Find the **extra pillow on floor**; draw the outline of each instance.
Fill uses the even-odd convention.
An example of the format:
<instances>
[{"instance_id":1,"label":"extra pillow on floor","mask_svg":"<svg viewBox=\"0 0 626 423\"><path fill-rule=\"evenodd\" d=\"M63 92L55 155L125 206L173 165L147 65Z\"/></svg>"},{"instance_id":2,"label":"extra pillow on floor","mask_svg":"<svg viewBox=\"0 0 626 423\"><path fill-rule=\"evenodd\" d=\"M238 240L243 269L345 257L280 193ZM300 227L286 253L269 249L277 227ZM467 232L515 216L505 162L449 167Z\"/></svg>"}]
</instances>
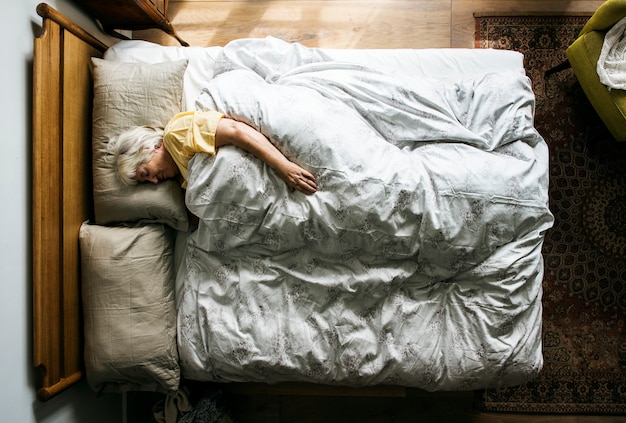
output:
<instances>
[{"instance_id":1,"label":"extra pillow on floor","mask_svg":"<svg viewBox=\"0 0 626 423\"><path fill-rule=\"evenodd\" d=\"M155 184L140 184L133 186L126 186L116 178L112 164L108 160L107 145L110 139L133 126L146 126L164 127L174 115L182 111L184 75L187 67L187 60L150 64L114 62L92 57L94 88L93 126L93 170L95 223L102 225L132 222L158 222L167 224L178 230L186 230L188 225L183 192L176 180L170 180Z\"/></svg>"},{"instance_id":2,"label":"extra pillow on floor","mask_svg":"<svg viewBox=\"0 0 626 423\"><path fill-rule=\"evenodd\" d=\"M174 285L175 281L174 254L175 232L164 224L152 224L135 227L107 227L83 223L79 233L82 270L82 289L85 345L84 356L88 383L97 392L154 391L168 393L174 392L178 389L180 378L176 340L176 315Z\"/></svg>"}]
</instances>

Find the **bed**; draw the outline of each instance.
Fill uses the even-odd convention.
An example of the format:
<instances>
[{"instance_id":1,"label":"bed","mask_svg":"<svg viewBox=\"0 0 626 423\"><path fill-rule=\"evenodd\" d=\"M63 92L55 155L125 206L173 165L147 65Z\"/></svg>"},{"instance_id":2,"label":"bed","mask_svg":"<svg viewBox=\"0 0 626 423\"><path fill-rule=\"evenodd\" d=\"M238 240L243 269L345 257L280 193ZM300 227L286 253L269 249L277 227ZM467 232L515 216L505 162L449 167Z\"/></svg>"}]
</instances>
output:
<instances>
[{"instance_id":1,"label":"bed","mask_svg":"<svg viewBox=\"0 0 626 423\"><path fill-rule=\"evenodd\" d=\"M379 389L470 390L519 384L536 377L542 366L541 320L542 242L553 221L548 205L548 149L533 125L534 96L519 53L484 49L365 49L313 48L272 37L236 39L220 47L172 47L134 40L104 46L46 5L39 6L44 30L35 41L33 194L34 362L41 371L39 398L46 400L84 376L96 392L156 391L174 395L185 380L221 383L327 387L331 389ZM176 181L123 188L115 178L105 148L110 137L133 125L163 126L177 111L217 109L260 130L290 158L315 173L320 189L311 197L292 191L261 161L234 147L223 147L216 156L196 155L190 163L189 185L184 192Z\"/></svg>"}]
</instances>

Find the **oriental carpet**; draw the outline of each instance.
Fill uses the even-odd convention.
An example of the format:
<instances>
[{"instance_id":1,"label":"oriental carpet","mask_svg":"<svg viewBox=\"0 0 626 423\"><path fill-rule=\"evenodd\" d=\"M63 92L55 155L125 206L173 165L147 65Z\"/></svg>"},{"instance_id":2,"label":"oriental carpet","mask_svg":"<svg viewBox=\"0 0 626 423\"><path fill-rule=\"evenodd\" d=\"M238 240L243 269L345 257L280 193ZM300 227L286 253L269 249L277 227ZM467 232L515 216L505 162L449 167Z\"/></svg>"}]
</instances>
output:
<instances>
[{"instance_id":1,"label":"oriental carpet","mask_svg":"<svg viewBox=\"0 0 626 423\"><path fill-rule=\"evenodd\" d=\"M544 366L538 378L521 386L483 391L477 394L477 408L484 411L554 413L626 414L626 144L614 141L587 100L571 68L544 78L544 72L565 60L565 51L589 17L573 16L492 16L476 18L476 47L516 50L524 54L524 65L536 95L536 127L547 142L550 150L550 207L555 216L555 225L546 235L544 249L545 269L543 303L543 340Z\"/></svg>"}]
</instances>

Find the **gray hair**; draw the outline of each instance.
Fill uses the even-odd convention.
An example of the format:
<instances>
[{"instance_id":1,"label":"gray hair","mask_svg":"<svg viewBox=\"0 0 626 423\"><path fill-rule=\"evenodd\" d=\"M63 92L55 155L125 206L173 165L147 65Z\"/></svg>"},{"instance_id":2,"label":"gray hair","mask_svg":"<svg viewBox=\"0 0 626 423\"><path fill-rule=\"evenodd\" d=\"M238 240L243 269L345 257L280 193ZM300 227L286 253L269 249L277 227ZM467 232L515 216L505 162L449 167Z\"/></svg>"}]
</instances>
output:
<instances>
[{"instance_id":1,"label":"gray hair","mask_svg":"<svg viewBox=\"0 0 626 423\"><path fill-rule=\"evenodd\" d=\"M159 147L162 143L163 137L163 129L146 126L137 126L126 130L116 137L109 141L107 148L113 162L117 178L123 183L127 185L132 185L137 184L136 175L137 168L141 165L148 162L152 159L155 148Z\"/></svg>"}]
</instances>

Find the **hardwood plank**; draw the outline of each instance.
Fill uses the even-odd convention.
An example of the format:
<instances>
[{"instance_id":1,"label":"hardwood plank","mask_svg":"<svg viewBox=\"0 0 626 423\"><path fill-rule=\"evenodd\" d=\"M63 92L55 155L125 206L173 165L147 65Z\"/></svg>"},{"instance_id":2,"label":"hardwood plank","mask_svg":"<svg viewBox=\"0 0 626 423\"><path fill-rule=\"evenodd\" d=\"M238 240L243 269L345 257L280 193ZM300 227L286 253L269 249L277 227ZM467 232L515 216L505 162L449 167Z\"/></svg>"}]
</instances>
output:
<instances>
[{"instance_id":1,"label":"hardwood plank","mask_svg":"<svg viewBox=\"0 0 626 423\"><path fill-rule=\"evenodd\" d=\"M85 110L90 110L91 83L88 62L90 57L100 55L105 46L43 2L37 8L37 12L44 20L41 33L34 41L33 86L33 206L33 363L38 369L37 394L39 399L45 401L80 380L83 375L80 312L80 286L78 242L78 229L82 221L88 218L83 202L75 200L91 198L91 190L86 185L90 179L90 138L87 134L91 125L90 115L85 119Z\"/></svg>"},{"instance_id":2,"label":"hardwood plank","mask_svg":"<svg viewBox=\"0 0 626 423\"><path fill-rule=\"evenodd\" d=\"M52 61L61 53L62 31L56 23L46 21L40 37L36 38L34 46L35 54L33 85L34 92L33 99L33 306L34 312L33 323L34 365L41 370L39 386L50 387L63 376L60 364L62 359L61 304L59 288L61 257L61 237L59 230L61 216L58 206L58 199L54 194L60 183L60 148L55 142L61 138L60 112L61 86L59 82L61 71L59 64Z\"/></svg>"},{"instance_id":3,"label":"hardwood plank","mask_svg":"<svg viewBox=\"0 0 626 423\"><path fill-rule=\"evenodd\" d=\"M472 418L471 408L472 397L458 397L452 404L449 397L440 397L435 394L428 397L408 397L404 398L384 397L374 398L350 397L310 396L303 397L291 396L282 396L280 400L280 423L305 423L309 422L344 423L350 422L367 423L392 422L396 423L429 422L443 422L470 423Z\"/></svg>"},{"instance_id":4,"label":"hardwood plank","mask_svg":"<svg viewBox=\"0 0 626 423\"><path fill-rule=\"evenodd\" d=\"M84 65L86 58L98 55L98 51L69 32L64 32L64 53L62 105L63 133L62 158L63 167L62 180L62 236L63 266L62 273L64 364L64 378L81 371L83 361L81 313L80 296L80 257L79 246L76 241L81 224L91 216L91 127L91 96L85 93L91 93L91 77L89 67Z\"/></svg>"},{"instance_id":5,"label":"hardwood plank","mask_svg":"<svg viewBox=\"0 0 626 423\"><path fill-rule=\"evenodd\" d=\"M298 42L311 47L356 48L420 48L449 46L450 11L448 2L436 2L429 0L407 0L387 1L381 0L359 1L263 1L251 2L209 1L195 1L170 2L168 16L180 35L192 45L199 46L222 45L235 38L273 36L292 42ZM176 41L157 30L134 31L133 37L144 39L168 45L176 45Z\"/></svg>"},{"instance_id":6,"label":"hardwood plank","mask_svg":"<svg viewBox=\"0 0 626 423\"><path fill-rule=\"evenodd\" d=\"M232 419L238 423L274 423L282 421L280 416L281 400L281 396L265 395L241 395L228 396L227 403Z\"/></svg>"},{"instance_id":7,"label":"hardwood plank","mask_svg":"<svg viewBox=\"0 0 626 423\"><path fill-rule=\"evenodd\" d=\"M402 397L406 396L407 388L396 386L378 386L355 388L304 383L293 383L264 384L258 383L233 383L221 385L221 388L226 392L239 395L270 395L277 396L281 395L285 396L289 395L296 396L326 396L330 395L334 396L355 397Z\"/></svg>"}]
</instances>

